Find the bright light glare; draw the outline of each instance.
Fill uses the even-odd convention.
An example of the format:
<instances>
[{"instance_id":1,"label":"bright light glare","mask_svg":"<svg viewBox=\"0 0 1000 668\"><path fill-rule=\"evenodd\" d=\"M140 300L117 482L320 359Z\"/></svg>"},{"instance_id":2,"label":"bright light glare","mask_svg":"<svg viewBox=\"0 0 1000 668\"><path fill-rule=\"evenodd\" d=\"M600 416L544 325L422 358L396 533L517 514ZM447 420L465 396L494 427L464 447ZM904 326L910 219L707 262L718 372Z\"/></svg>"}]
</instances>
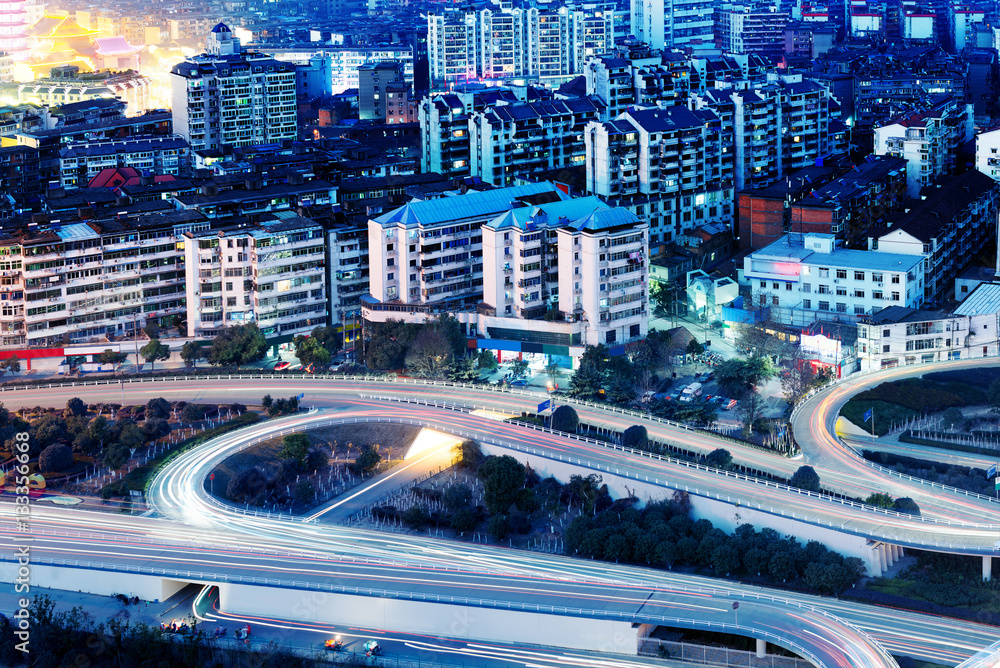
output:
<instances>
[{"instance_id":1,"label":"bright light glare","mask_svg":"<svg viewBox=\"0 0 1000 668\"><path fill-rule=\"evenodd\" d=\"M471 415L499 421L503 421L513 417L518 417L513 413L507 413L482 409L478 409L471 412Z\"/></svg>"},{"instance_id":2,"label":"bright light glare","mask_svg":"<svg viewBox=\"0 0 1000 668\"><path fill-rule=\"evenodd\" d=\"M449 449L461 442L462 439L427 428L422 428L403 459L409 459L422 453L429 450L434 450Z\"/></svg>"}]
</instances>

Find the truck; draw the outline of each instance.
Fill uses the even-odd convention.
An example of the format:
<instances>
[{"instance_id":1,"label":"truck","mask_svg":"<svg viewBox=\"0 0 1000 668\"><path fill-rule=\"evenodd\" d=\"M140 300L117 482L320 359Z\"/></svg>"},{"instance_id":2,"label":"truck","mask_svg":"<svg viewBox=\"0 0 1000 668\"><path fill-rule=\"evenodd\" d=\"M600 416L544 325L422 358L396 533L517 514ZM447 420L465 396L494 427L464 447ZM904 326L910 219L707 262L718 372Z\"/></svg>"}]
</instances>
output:
<instances>
[{"instance_id":1,"label":"truck","mask_svg":"<svg viewBox=\"0 0 1000 668\"><path fill-rule=\"evenodd\" d=\"M679 399L680 401L687 402L693 401L694 399L702 394L702 383L696 382L687 386L683 391Z\"/></svg>"}]
</instances>

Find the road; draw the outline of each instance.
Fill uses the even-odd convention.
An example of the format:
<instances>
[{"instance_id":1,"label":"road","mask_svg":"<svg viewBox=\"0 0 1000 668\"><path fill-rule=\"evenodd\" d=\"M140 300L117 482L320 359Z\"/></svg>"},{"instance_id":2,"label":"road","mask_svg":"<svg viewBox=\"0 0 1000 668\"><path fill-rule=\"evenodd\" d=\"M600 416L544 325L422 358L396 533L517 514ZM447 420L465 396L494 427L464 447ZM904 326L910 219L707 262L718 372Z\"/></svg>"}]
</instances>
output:
<instances>
[{"instance_id":1,"label":"road","mask_svg":"<svg viewBox=\"0 0 1000 668\"><path fill-rule=\"evenodd\" d=\"M439 569L457 561L468 563L470 558L480 566L499 560L508 567L518 563L518 577L537 578L542 574L560 573L581 590L547 590L536 580L530 580L533 603L540 605L535 598L535 591L540 600L555 600L567 596L588 601L600 600L614 612L635 615L640 609L647 618L664 618L663 610L700 610L699 614L718 617L729 610L686 599L692 592L675 593L665 596L659 589L647 593L648 601L618 593L623 573L638 570L613 567L614 579L589 581L584 576L596 568L606 576L610 565L598 565L555 557L517 554L517 559L510 559L506 550L463 544L455 553L440 548L441 542L408 537L359 535L324 529L321 537L312 526L302 525L290 529L291 524L258 518L241 518L245 525L237 528L248 535L268 538L265 542L268 546L279 540L306 543L313 549L321 545L339 554L367 554L370 549L383 556L405 554L402 545L427 560L426 554L437 555L431 560ZM562 436L530 431L513 425L491 422L488 427L494 436L506 437L527 447L545 447L548 455L580 458L585 456L599 467L604 462L626 468L635 475L662 474L676 486L688 481L725 487L738 498L753 500L755 494L818 513L849 518L865 531L884 530L887 525L897 532L943 534L941 526L918 520L879 515L875 521L858 509L759 485L751 482L609 449L598 445L576 443ZM347 398L373 389L372 384L352 381L327 384L293 379L276 379L254 387L239 383L211 381L146 382L128 387L131 401L143 402L154 396L218 402L255 402L264 391L279 396L305 390L309 404L339 406L338 417L349 416L350 410L359 411L354 417L375 417L379 409L386 410L385 402ZM967 632L950 640L942 633L931 639L926 631L933 618L922 619L917 626L907 627L895 612L890 619L880 619L876 624L890 627L894 638L886 641L913 645L912 652L925 651L925 656L936 660L958 658L960 653L970 654L988 644L968 639L975 636ZM758 631L774 628L791 640L809 641L815 648L816 638L832 638L842 633L842 629L833 630L823 624L837 623L819 614L809 622L817 625L805 634L788 624L786 615L778 615L764 603L758 603L762 610L741 606L741 626L760 624ZM9 409L18 405L59 404L72 396L82 396L90 402L114 401L120 391L117 385L82 388L56 388L3 394L4 403ZM411 418L451 430L485 429L482 419L452 410L404 405L390 407L393 419ZM840 639L825 646L820 641L818 650L828 654L827 665L891 665L865 642L863 633L849 633L850 642ZM477 400L488 401L491 407L515 410L538 401L537 395L498 394L461 388L438 387L432 390L440 398L474 404ZM60 556L68 549L74 554L92 554L102 549L114 556L117 564L150 557L149 552L129 552L135 545L110 539L98 545L84 541L82 549L70 549L77 541L57 540L41 551ZM166 499L185 490L201 489L198 466L178 461L175 477L150 497ZM928 507L943 519L958 522L977 517L977 506L983 500L944 496L943 501ZM207 518L205 509L187 505L176 496L163 508L187 524L206 527L217 540L220 529ZM710 437L650 421L652 434L710 451L719 444ZM250 578L257 568L267 570L275 567L243 553L233 562L231 552L228 560L217 554L212 562L223 574L238 573ZM378 383L379 393L410 397L428 394L428 387ZM190 549L177 552L167 549L163 558L172 563L192 563L204 568L204 545L194 558ZM587 408L580 410L585 420L589 411L604 424L629 423L642 419ZM971 546L978 535L987 533L982 524L971 523L956 530L956 525L947 529ZM84 513L63 509L46 509L44 521L63 526ZM750 590L733 584L710 581L715 589L711 597L747 596ZM641 581L674 588L682 586L679 582L663 582L669 576L657 571L640 571ZM191 529L164 524L151 531L153 535L188 535ZM448 577L434 586L454 586L455 572L448 570ZM107 516L97 516L95 522L105 530L113 523ZM483 587L495 595L496 589L476 580L475 591ZM783 461L765 453L749 450L748 454ZM378 574L362 573L358 576L369 582ZM879 477L869 468L865 468L865 477ZM782 606L793 600L782 592ZM482 572L470 571L470 577L483 578ZM690 587L690 578L681 578L684 586ZM772 626L783 621L787 624L784 628ZM393 569L394 575L400 571L398 563ZM297 581L305 571L296 572ZM637 609L638 600L645 602Z\"/></svg>"}]
</instances>

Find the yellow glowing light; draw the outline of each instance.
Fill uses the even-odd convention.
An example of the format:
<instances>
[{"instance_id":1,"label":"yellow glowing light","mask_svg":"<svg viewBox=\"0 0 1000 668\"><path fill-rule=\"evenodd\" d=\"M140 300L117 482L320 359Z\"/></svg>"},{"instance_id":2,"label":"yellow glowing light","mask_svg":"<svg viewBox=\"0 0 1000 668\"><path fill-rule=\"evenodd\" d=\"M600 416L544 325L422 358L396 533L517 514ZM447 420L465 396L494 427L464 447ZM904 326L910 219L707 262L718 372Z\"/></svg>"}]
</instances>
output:
<instances>
[{"instance_id":1,"label":"yellow glowing light","mask_svg":"<svg viewBox=\"0 0 1000 668\"><path fill-rule=\"evenodd\" d=\"M450 435L427 428L423 428L414 440L406 454L404 460L410 459L426 451L440 451L446 453L455 445L460 443L460 439Z\"/></svg>"}]
</instances>

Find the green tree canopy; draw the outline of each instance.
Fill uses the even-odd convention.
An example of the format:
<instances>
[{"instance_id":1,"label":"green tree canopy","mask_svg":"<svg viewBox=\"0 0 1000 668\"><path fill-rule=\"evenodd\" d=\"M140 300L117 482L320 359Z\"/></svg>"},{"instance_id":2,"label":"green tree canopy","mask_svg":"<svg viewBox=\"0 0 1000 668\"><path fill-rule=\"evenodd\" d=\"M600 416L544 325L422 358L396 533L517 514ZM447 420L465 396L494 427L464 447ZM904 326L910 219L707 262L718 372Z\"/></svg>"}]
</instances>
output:
<instances>
[{"instance_id":1,"label":"green tree canopy","mask_svg":"<svg viewBox=\"0 0 1000 668\"><path fill-rule=\"evenodd\" d=\"M282 446L278 456L282 459L291 459L295 461L299 467L305 467L305 459L311 445L308 435L304 433L294 433L283 436Z\"/></svg>"},{"instance_id":2,"label":"green tree canopy","mask_svg":"<svg viewBox=\"0 0 1000 668\"><path fill-rule=\"evenodd\" d=\"M206 355L206 349L196 341L189 341L183 344L180 353L181 359L188 365L196 367L199 360L205 359Z\"/></svg>"},{"instance_id":3,"label":"green tree canopy","mask_svg":"<svg viewBox=\"0 0 1000 668\"><path fill-rule=\"evenodd\" d=\"M405 360L408 371L418 376L430 378L442 378L452 365L453 353L452 347L445 333L432 327L424 327L415 337L406 354Z\"/></svg>"},{"instance_id":4,"label":"green tree canopy","mask_svg":"<svg viewBox=\"0 0 1000 668\"><path fill-rule=\"evenodd\" d=\"M814 469L810 466L805 465L798 468L789 482L790 486L809 491L818 493L822 491L821 488L820 478Z\"/></svg>"},{"instance_id":5,"label":"green tree canopy","mask_svg":"<svg viewBox=\"0 0 1000 668\"><path fill-rule=\"evenodd\" d=\"M573 407L564 404L557 407L552 413L550 420L550 425L552 429L568 433L576 433L579 425L579 419L577 413Z\"/></svg>"},{"instance_id":6,"label":"green tree canopy","mask_svg":"<svg viewBox=\"0 0 1000 668\"><path fill-rule=\"evenodd\" d=\"M605 374L594 361L582 361L570 380L569 394L574 397L589 400L600 398L604 389Z\"/></svg>"},{"instance_id":7,"label":"green tree canopy","mask_svg":"<svg viewBox=\"0 0 1000 668\"><path fill-rule=\"evenodd\" d=\"M147 344L140 349L140 355L151 365L151 369L155 366L155 362L165 360L170 357L170 349L168 345L163 344L156 338L151 338Z\"/></svg>"},{"instance_id":8,"label":"green tree canopy","mask_svg":"<svg viewBox=\"0 0 1000 668\"><path fill-rule=\"evenodd\" d=\"M488 457L479 469L478 476L483 480L484 488L484 501L487 508L492 514L504 514L516 501L519 490L524 486L525 478L525 467L516 459L508 455L498 457L494 456Z\"/></svg>"},{"instance_id":9,"label":"green tree canopy","mask_svg":"<svg viewBox=\"0 0 1000 668\"><path fill-rule=\"evenodd\" d=\"M295 347L295 355L303 366L317 365L317 367L324 368L328 366L332 358L331 352L326 348L322 344L319 340L311 336L298 335L292 340Z\"/></svg>"},{"instance_id":10,"label":"green tree canopy","mask_svg":"<svg viewBox=\"0 0 1000 668\"><path fill-rule=\"evenodd\" d=\"M96 362L100 364L109 364L117 366L123 363L128 357L127 353L120 352L116 352L110 349L108 349L103 352L95 355Z\"/></svg>"},{"instance_id":11,"label":"green tree canopy","mask_svg":"<svg viewBox=\"0 0 1000 668\"><path fill-rule=\"evenodd\" d=\"M207 361L214 366L234 366L239 367L262 360L268 348L266 340L256 323L249 323L224 328L214 337L207 353Z\"/></svg>"}]
</instances>

